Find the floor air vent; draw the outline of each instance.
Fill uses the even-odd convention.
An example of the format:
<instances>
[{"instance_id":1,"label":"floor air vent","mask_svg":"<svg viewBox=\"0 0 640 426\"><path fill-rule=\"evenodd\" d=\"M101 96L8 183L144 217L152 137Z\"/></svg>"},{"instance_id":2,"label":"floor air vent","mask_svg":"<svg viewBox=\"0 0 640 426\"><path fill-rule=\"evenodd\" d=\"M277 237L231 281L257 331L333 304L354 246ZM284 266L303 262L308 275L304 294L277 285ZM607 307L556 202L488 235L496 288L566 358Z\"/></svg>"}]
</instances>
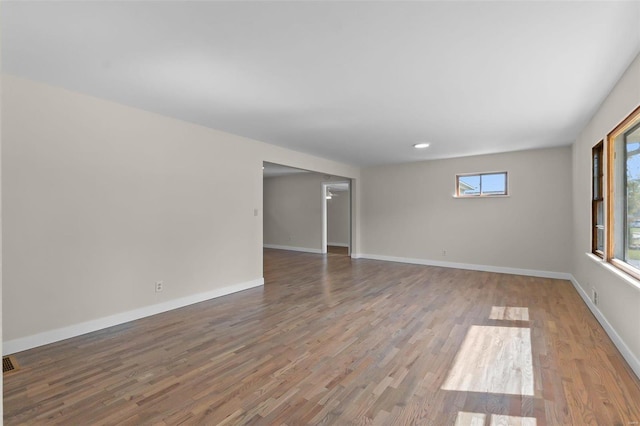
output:
<instances>
[{"instance_id":1,"label":"floor air vent","mask_svg":"<svg viewBox=\"0 0 640 426\"><path fill-rule=\"evenodd\" d=\"M20 368L17 362L13 356L5 356L7 357L3 357L3 373L7 373L16 371Z\"/></svg>"}]
</instances>

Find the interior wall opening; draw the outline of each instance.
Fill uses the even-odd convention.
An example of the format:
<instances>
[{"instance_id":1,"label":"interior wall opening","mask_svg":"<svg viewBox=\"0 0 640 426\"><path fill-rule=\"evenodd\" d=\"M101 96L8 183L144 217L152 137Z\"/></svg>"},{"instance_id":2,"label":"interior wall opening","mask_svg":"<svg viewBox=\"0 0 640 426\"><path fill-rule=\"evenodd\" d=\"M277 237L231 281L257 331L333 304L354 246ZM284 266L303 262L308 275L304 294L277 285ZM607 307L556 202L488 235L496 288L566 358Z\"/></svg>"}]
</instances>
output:
<instances>
[{"instance_id":1,"label":"interior wall opening","mask_svg":"<svg viewBox=\"0 0 640 426\"><path fill-rule=\"evenodd\" d=\"M352 246L352 202L351 179L267 162L263 162L263 248L276 249L322 254L341 255L350 255Z\"/></svg>"}]
</instances>

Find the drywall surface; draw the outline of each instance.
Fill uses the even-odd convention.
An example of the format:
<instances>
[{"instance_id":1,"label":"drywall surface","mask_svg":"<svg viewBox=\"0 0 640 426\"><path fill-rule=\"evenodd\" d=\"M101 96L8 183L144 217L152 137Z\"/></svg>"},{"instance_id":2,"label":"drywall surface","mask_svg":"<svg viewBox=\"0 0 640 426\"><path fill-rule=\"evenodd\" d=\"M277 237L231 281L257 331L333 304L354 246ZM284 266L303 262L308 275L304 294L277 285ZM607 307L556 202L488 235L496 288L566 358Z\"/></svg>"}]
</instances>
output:
<instances>
[{"instance_id":1,"label":"drywall surface","mask_svg":"<svg viewBox=\"0 0 640 426\"><path fill-rule=\"evenodd\" d=\"M1 173L2 169L1 153L2 139L2 110L2 106L0 102L0 353L2 353L2 344L3 328L2 319L3 315L2 304L2 279L3 275L2 268L2 232L2 216L1 205L2 183ZM3 401L0 401L0 419L3 418ZM0 380L0 394L3 394L3 384ZM0 80L0 97L2 93L2 83Z\"/></svg>"},{"instance_id":2,"label":"drywall surface","mask_svg":"<svg viewBox=\"0 0 640 426\"><path fill-rule=\"evenodd\" d=\"M360 254L457 263L565 273L570 271L571 231L571 152L569 147L556 148L386 166L363 169L362 208L363 237ZM463 199L453 197L456 173L508 171L509 197Z\"/></svg>"},{"instance_id":3,"label":"drywall surface","mask_svg":"<svg viewBox=\"0 0 640 426\"><path fill-rule=\"evenodd\" d=\"M329 200L327 200L327 241L329 245L349 246L349 231L350 215L349 210L350 200L349 191L342 191L340 192L335 192L334 196Z\"/></svg>"},{"instance_id":4,"label":"drywall surface","mask_svg":"<svg viewBox=\"0 0 640 426\"><path fill-rule=\"evenodd\" d=\"M2 150L3 287L3 321L5 342L152 306L167 306L167 302L258 282L262 279L262 161L266 161L358 179L360 174L357 168L199 126L13 76L2 75ZM164 291L155 293L155 281L164 281Z\"/></svg>"},{"instance_id":5,"label":"drywall surface","mask_svg":"<svg viewBox=\"0 0 640 426\"><path fill-rule=\"evenodd\" d=\"M299 249L318 253L322 252L321 242L322 222L322 193L321 176L311 173L268 178L264 178L264 245L269 246L294 247Z\"/></svg>"},{"instance_id":6,"label":"drywall surface","mask_svg":"<svg viewBox=\"0 0 640 426\"><path fill-rule=\"evenodd\" d=\"M573 261L573 275L584 292L590 296L593 288L597 290L599 301L597 308L602 315L606 319L635 358L637 373L640 369L640 282L617 272L588 254L591 250L591 190L592 186L591 167L592 147L598 143L640 104L640 55L633 62L594 116L583 130L573 146L573 188L572 186L574 240L572 253Z\"/></svg>"},{"instance_id":7,"label":"drywall surface","mask_svg":"<svg viewBox=\"0 0 640 426\"><path fill-rule=\"evenodd\" d=\"M264 244L268 247L276 247L291 248L318 253L322 253L322 205L325 201L323 194L322 182L343 181L345 178L316 173L303 173L264 179Z\"/></svg>"}]
</instances>

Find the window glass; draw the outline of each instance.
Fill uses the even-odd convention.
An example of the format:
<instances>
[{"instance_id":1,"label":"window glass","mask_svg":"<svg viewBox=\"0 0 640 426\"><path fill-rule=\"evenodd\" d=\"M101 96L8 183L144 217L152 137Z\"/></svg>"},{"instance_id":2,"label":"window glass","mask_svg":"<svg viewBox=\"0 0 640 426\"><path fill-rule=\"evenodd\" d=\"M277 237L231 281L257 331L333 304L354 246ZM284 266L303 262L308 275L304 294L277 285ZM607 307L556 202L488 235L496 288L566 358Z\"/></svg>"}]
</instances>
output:
<instances>
[{"instance_id":1,"label":"window glass","mask_svg":"<svg viewBox=\"0 0 640 426\"><path fill-rule=\"evenodd\" d=\"M494 173L484 173L461 175L456 175L456 195L459 197L471 197L490 196L507 195L507 172L498 172Z\"/></svg>"},{"instance_id":2,"label":"window glass","mask_svg":"<svg viewBox=\"0 0 640 426\"><path fill-rule=\"evenodd\" d=\"M593 179L592 184L592 252L600 257L604 257L604 211L603 184L603 157L604 145L602 141L592 148L592 175Z\"/></svg>"},{"instance_id":3,"label":"window glass","mask_svg":"<svg viewBox=\"0 0 640 426\"><path fill-rule=\"evenodd\" d=\"M640 268L640 124L639 124L624 134L625 150L626 185L625 244L625 261L633 266Z\"/></svg>"},{"instance_id":4,"label":"window glass","mask_svg":"<svg viewBox=\"0 0 640 426\"><path fill-rule=\"evenodd\" d=\"M458 181L459 185L459 195L480 195L480 175L472 175L470 176L460 176Z\"/></svg>"},{"instance_id":5,"label":"window glass","mask_svg":"<svg viewBox=\"0 0 640 426\"><path fill-rule=\"evenodd\" d=\"M499 194L501 195L506 193L506 173L498 173L496 174L485 174L481 175L482 193L485 194Z\"/></svg>"},{"instance_id":6,"label":"window glass","mask_svg":"<svg viewBox=\"0 0 640 426\"><path fill-rule=\"evenodd\" d=\"M640 106L616 127L607 137L607 186L606 190L607 198L607 205L604 211L606 217L604 258L615 266L640 280Z\"/></svg>"},{"instance_id":7,"label":"window glass","mask_svg":"<svg viewBox=\"0 0 640 426\"><path fill-rule=\"evenodd\" d=\"M604 203L601 201L597 203L596 218L596 233L595 249L600 252L604 252Z\"/></svg>"}]
</instances>

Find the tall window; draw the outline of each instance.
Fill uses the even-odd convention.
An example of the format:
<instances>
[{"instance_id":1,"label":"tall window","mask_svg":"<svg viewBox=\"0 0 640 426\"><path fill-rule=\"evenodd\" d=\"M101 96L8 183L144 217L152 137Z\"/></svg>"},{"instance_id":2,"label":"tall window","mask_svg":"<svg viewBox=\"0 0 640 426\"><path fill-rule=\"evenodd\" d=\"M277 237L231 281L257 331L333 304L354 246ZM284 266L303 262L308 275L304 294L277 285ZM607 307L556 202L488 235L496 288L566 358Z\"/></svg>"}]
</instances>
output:
<instances>
[{"instance_id":1,"label":"tall window","mask_svg":"<svg viewBox=\"0 0 640 426\"><path fill-rule=\"evenodd\" d=\"M603 182L603 143L601 140L592 150L592 175L593 179L592 186L592 252L600 257L604 257L604 205Z\"/></svg>"},{"instance_id":2,"label":"tall window","mask_svg":"<svg viewBox=\"0 0 640 426\"><path fill-rule=\"evenodd\" d=\"M640 106L608 135L608 176L609 180L607 232L608 239L607 250L607 259L613 264L640 279Z\"/></svg>"}]
</instances>

